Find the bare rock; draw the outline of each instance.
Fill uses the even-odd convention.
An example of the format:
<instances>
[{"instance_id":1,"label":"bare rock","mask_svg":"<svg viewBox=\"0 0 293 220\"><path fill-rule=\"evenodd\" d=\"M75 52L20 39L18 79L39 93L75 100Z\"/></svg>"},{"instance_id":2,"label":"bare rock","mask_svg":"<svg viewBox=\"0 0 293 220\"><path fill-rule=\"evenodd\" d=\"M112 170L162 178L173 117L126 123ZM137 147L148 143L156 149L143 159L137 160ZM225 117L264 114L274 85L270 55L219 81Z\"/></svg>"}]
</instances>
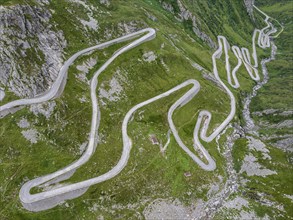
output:
<instances>
[{"instance_id":1,"label":"bare rock","mask_svg":"<svg viewBox=\"0 0 293 220\"><path fill-rule=\"evenodd\" d=\"M21 132L24 137L33 144L37 143L38 142L38 138L39 134L35 129L28 129L30 130L26 130Z\"/></svg>"},{"instance_id":2,"label":"bare rock","mask_svg":"<svg viewBox=\"0 0 293 220\"><path fill-rule=\"evenodd\" d=\"M57 76L62 65L63 60L62 58L63 50L66 46L66 42L61 31L52 31L51 13L47 10L36 6L22 5L13 5L15 6L0 7L0 83L16 95L20 97L31 97L43 92L51 85Z\"/></svg>"},{"instance_id":3,"label":"bare rock","mask_svg":"<svg viewBox=\"0 0 293 220\"><path fill-rule=\"evenodd\" d=\"M240 173L246 172L248 176L260 176L264 177L270 175L277 174L277 172L264 168L257 162L257 158L256 158L251 154L245 156L243 163L241 167Z\"/></svg>"},{"instance_id":4,"label":"bare rock","mask_svg":"<svg viewBox=\"0 0 293 220\"><path fill-rule=\"evenodd\" d=\"M143 54L143 60L149 63L155 61L157 57L153 51L150 51Z\"/></svg>"},{"instance_id":5,"label":"bare rock","mask_svg":"<svg viewBox=\"0 0 293 220\"><path fill-rule=\"evenodd\" d=\"M20 128L26 128L30 127L30 123L29 122L26 118L22 118L17 124Z\"/></svg>"},{"instance_id":6,"label":"bare rock","mask_svg":"<svg viewBox=\"0 0 293 220\"><path fill-rule=\"evenodd\" d=\"M48 119L49 119L53 112L55 108L56 104L56 102L54 101L50 101L45 103L35 104L30 106L30 111L34 113L34 115L38 116L39 114L45 116L47 120Z\"/></svg>"},{"instance_id":7,"label":"bare rock","mask_svg":"<svg viewBox=\"0 0 293 220\"><path fill-rule=\"evenodd\" d=\"M247 11L250 16L250 17L254 19L253 12L253 7L255 0L244 0L245 5L247 9Z\"/></svg>"},{"instance_id":8,"label":"bare rock","mask_svg":"<svg viewBox=\"0 0 293 220\"><path fill-rule=\"evenodd\" d=\"M286 138L276 141L278 142L271 144L274 146L285 151L292 152L293 152L293 137L288 137L290 138Z\"/></svg>"},{"instance_id":9,"label":"bare rock","mask_svg":"<svg viewBox=\"0 0 293 220\"><path fill-rule=\"evenodd\" d=\"M241 197L236 197L235 199L231 200L228 201L223 204L223 207L230 209L235 209L240 210L244 207L248 207L249 204L247 200Z\"/></svg>"},{"instance_id":10,"label":"bare rock","mask_svg":"<svg viewBox=\"0 0 293 220\"><path fill-rule=\"evenodd\" d=\"M186 219L190 218L187 208L182 205L179 200L171 201L161 199L157 199L146 208L143 212L144 215L146 219L152 219L150 220L161 219Z\"/></svg>"},{"instance_id":11,"label":"bare rock","mask_svg":"<svg viewBox=\"0 0 293 220\"><path fill-rule=\"evenodd\" d=\"M174 13L174 9L172 5L169 3L165 1L161 1L162 7L166 10L172 13Z\"/></svg>"}]
</instances>

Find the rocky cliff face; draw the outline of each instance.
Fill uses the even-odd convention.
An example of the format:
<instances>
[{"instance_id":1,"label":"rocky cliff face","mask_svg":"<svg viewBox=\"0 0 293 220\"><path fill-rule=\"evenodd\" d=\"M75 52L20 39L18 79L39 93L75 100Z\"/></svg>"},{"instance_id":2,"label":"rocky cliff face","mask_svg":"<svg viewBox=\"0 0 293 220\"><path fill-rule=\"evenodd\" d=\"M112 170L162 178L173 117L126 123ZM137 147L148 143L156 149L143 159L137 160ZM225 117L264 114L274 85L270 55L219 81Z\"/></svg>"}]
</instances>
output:
<instances>
[{"instance_id":1,"label":"rocky cliff face","mask_svg":"<svg viewBox=\"0 0 293 220\"><path fill-rule=\"evenodd\" d=\"M40 93L47 89L49 85L53 82L57 75L63 61L62 56L63 50L66 46L66 41L61 31L56 31L54 24L51 20L51 12L40 7L24 5L17 5L8 7L0 6L0 86L20 97L30 97Z\"/></svg>"}]
</instances>

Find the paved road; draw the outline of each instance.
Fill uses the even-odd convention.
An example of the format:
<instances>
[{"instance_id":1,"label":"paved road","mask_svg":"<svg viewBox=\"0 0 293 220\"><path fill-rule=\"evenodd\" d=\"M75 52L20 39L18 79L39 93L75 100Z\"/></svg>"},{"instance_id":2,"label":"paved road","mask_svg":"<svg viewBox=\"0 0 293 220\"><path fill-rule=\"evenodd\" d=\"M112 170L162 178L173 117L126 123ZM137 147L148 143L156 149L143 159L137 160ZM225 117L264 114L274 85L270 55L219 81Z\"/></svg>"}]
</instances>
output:
<instances>
[{"instance_id":1,"label":"paved road","mask_svg":"<svg viewBox=\"0 0 293 220\"><path fill-rule=\"evenodd\" d=\"M44 102L57 97L61 94L66 83L66 77L69 66L81 55L93 50L100 49L141 36L126 46L116 51L110 59L95 73L91 82L92 119L89 139L89 143L85 152L79 160L64 168L51 174L28 181L22 187L19 194L21 202L26 209L33 211L39 211L51 208L65 200L75 198L81 195L92 185L108 180L119 174L127 164L132 146L131 140L127 133L127 128L129 121L135 112L142 107L167 96L189 85L194 85L184 95L171 106L168 112L168 122L173 135L179 146L203 169L210 171L216 169L216 163L200 142L199 137L206 142L212 142L231 121L235 114L236 104L234 95L221 79L218 72L217 61L224 52L228 82L232 87L236 88L240 87L236 74L241 65L244 64L251 78L259 81L257 56L256 51L256 38L258 34L257 44L262 48L266 48L270 46L269 39L269 35L276 32L269 20L271 18L266 15L266 20L267 26L261 30L255 30L252 39L252 45L253 49L252 56L254 63L252 65L249 50L235 46L231 48L238 61L237 66L231 71L228 53L230 46L224 36L218 36L219 47L212 57L213 65L213 73L230 98L230 112L227 118L208 136L207 133L212 116L211 113L205 110L200 112L194 130L193 141L194 139L194 148L200 150L208 163L204 162L191 151L186 146L181 139L172 118L174 111L187 103L197 94L200 89L200 85L196 80L192 79L186 81L168 91L136 105L126 114L122 125L123 151L120 159L116 166L106 173L100 176L80 182L35 194L31 194L30 190L35 187L40 185L47 186L67 179L71 177L76 169L86 163L94 152L96 145L96 133L98 130L100 122L100 112L96 95L98 77L116 58L125 52L141 44L154 38L156 33L154 29L148 28L83 50L75 54L67 60L61 69L55 82L47 92L37 97L30 99L23 99L14 101L0 107L0 116L3 116L15 108L21 106Z\"/></svg>"}]
</instances>

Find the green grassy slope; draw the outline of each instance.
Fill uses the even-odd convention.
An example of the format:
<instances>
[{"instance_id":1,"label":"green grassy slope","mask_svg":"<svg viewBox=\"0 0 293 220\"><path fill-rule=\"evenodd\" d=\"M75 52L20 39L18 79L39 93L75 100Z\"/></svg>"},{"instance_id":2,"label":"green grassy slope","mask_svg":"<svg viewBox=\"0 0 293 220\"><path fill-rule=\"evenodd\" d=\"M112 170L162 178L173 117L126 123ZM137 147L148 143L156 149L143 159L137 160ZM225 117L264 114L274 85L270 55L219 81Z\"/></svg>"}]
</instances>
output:
<instances>
[{"instance_id":1,"label":"green grassy slope","mask_svg":"<svg viewBox=\"0 0 293 220\"><path fill-rule=\"evenodd\" d=\"M277 55L275 61L270 62L267 66L270 74L270 79L268 83L259 91L259 95L253 101L251 107L253 111L262 111L268 109L275 109L279 110L279 112L291 110L293 109L293 100L292 96L293 82L293 74L292 76L293 68L292 61L293 57L292 53L293 43L292 35L293 29L292 19L293 9L293 3L289 1L276 2L272 1L269 3L260 1L260 4L265 12L269 13L275 18L279 20L283 25L285 29L283 33L275 41L275 43L278 47ZM265 115L262 119L271 123L277 123L286 120L292 120L292 116L279 116ZM286 131L278 131L278 134L284 134L289 132L285 130ZM256 116L255 117L256 120L262 120ZM268 130L264 130L263 133L269 132Z\"/></svg>"},{"instance_id":2,"label":"green grassy slope","mask_svg":"<svg viewBox=\"0 0 293 220\"><path fill-rule=\"evenodd\" d=\"M154 133L163 144L167 141L166 135L168 131L167 114L168 108L187 90L182 90L171 96L142 109L143 119L137 113L128 128L134 143L128 166L118 176L108 181L92 187L81 197L67 202L50 210L38 213L31 213L23 209L18 200L18 192L22 184L29 179L55 171L79 158L79 146L86 141L90 126L91 106L89 102L80 103L78 99L84 96L89 100L89 90L88 85L76 79L77 71L76 66L91 57L98 58L98 64L89 72L89 77L123 44L114 46L81 58L69 70L68 82L63 95L56 101L56 108L49 120L42 116L37 117L26 108L1 120L0 129L0 183L0 219L96 219L102 215L106 219L138 219L145 206L151 201L157 198L178 198L186 204L190 204L197 199L207 200L206 194L211 183L218 181L218 177L227 178L225 159L218 151L215 141L205 146L216 161L218 167L215 172L204 172L182 151L172 139L165 156L160 153L159 146L150 144L149 135ZM169 89L190 78L194 78L200 82L202 88L196 98L175 113L174 120L184 141L191 146L191 135L199 110L206 109L213 113L212 128L222 122L230 111L226 106L229 102L227 95L210 81L203 79L202 73L193 68L186 57L202 65L208 70L212 71L211 56L214 51L205 45L193 32L188 22L181 22L171 13L163 9L159 1L151 0L130 1L118 0L108 8L93 0L88 1L101 12L93 15L99 22L100 29L96 31L86 31L76 17L85 18L86 9L64 0L52 0L48 8L54 12L52 20L57 24L56 29L63 31L68 45L65 52L66 59L79 50L107 40L106 31L111 31L112 35L111 39L122 35L122 31L118 28L117 23L128 23L134 20L139 28L152 27L158 31L156 39L139 46L116 60L99 78L99 83L108 86L111 79L118 69L127 82L123 84L123 97L116 102L105 101L107 105L101 108L102 119L99 131L102 135L102 142L89 162L75 173L70 183L76 182L103 174L116 164L121 154L122 147L121 136L121 124L125 114L132 106ZM195 1L183 1L198 18L200 28L204 31L216 42L216 35L227 35L229 42L250 48L252 33L254 26L247 14L242 1ZM23 138L17 123L23 117L27 118L39 133L40 141L36 144L31 144ZM240 83L244 86L239 90L233 90L240 106L242 96L249 91L255 83L247 77L246 71L242 68L239 74ZM153 51L157 57L156 61L149 63L142 61L143 53ZM220 59L219 67L224 78L224 62ZM18 1L0 1L0 4L11 5ZM260 56L267 56L269 51L259 51ZM234 121L240 121L240 107ZM146 12L156 17L156 21L149 19ZM184 177L184 172L191 172L191 177ZM166 71L162 61L169 67L170 71ZM31 0L26 2L36 4ZM221 147L225 140L221 140Z\"/></svg>"},{"instance_id":3,"label":"green grassy slope","mask_svg":"<svg viewBox=\"0 0 293 220\"><path fill-rule=\"evenodd\" d=\"M260 116L252 115L257 125L261 122L269 125L262 125L259 130L261 137L268 137L274 135L287 135L292 134L292 128L274 128L269 126L273 124L277 124L286 120L292 120L292 115L280 115L279 113L293 109L293 104L292 91L293 87L292 64L292 52L293 42L292 35L293 31L292 20L293 5L292 1L260 1L255 2L261 9L272 17L278 20L284 27L284 32L274 42L278 48L277 52L276 59L267 65L270 79L266 85L258 91L258 95L252 99L251 108L251 112L273 109L277 110L275 114L264 114ZM254 211L261 217L269 216L274 219L291 219L293 215L292 211L293 209L292 200L285 195L293 195L293 176L291 170L293 169L292 162L292 152L285 152L273 146L271 142L281 140L277 137L267 141L263 140L268 148L272 157L271 161L262 158L260 152L250 151L247 146L247 139L243 138L239 139L235 144L233 151L234 165L237 172L239 172L246 154L252 153L258 160L261 166L277 172L277 174L265 177L249 176L245 174L240 174L240 178L246 179L247 183L242 185L237 195L246 198L253 207ZM224 211L217 216L218 220L229 214ZM268 202L259 202L261 201L268 201L272 202L270 206Z\"/></svg>"}]
</instances>

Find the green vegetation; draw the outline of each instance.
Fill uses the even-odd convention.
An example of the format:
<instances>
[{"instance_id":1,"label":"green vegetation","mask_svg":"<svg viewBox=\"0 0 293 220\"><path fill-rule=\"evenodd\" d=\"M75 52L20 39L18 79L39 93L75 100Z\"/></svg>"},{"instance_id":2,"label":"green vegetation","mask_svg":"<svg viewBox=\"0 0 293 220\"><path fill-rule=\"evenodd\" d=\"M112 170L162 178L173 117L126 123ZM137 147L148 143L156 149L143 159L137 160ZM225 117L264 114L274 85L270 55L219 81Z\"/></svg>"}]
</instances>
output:
<instances>
[{"instance_id":1,"label":"green vegetation","mask_svg":"<svg viewBox=\"0 0 293 220\"><path fill-rule=\"evenodd\" d=\"M271 125L280 123L286 120L292 120L292 115L281 115L280 113L293 109L292 94L293 83L292 70L292 50L293 44L292 33L293 29L292 22L292 15L293 5L291 1L258 1L262 10L280 22L284 27L284 32L277 38L274 41L278 48L275 60L267 64L270 80L263 88L259 90L258 95L252 99L251 107L251 111L262 111L268 109L275 109L277 112L270 114L264 114L260 116L252 115L257 124L261 122L269 125L260 126L259 135L264 136L292 134L292 128L281 128L271 127ZM266 168L277 172L277 174L264 177L248 176L244 173L239 176L248 180L247 184L241 189L239 194L248 200L253 209L259 217L263 217L266 215L279 219L291 219L293 215L292 208L292 201L284 195L293 195L293 188L291 183L293 182L292 168L292 153L283 151L274 147L269 144L281 139L277 137L265 143L270 151L271 160L266 159L262 159L261 153L251 152L258 160L261 165ZM237 172L240 169L244 156L248 154L245 139L239 139L235 144L233 151L234 165ZM266 205L266 203L261 203L258 201L270 201L273 205Z\"/></svg>"},{"instance_id":2,"label":"green vegetation","mask_svg":"<svg viewBox=\"0 0 293 220\"><path fill-rule=\"evenodd\" d=\"M268 109L293 110L293 105L292 98L289 94L292 92L293 84L293 75L291 74L293 70L292 62L292 58L293 38L292 40L293 25L291 21L293 12L293 3L290 1L286 1L278 2L274 4L267 4L267 1L264 1L263 5L267 5L261 8L280 22L284 27L284 31L275 41L276 46L277 44L278 49L275 61L270 62L267 66L269 73L270 80L264 87L263 89L259 91L259 95L253 100L252 105L252 111L260 111Z\"/></svg>"},{"instance_id":3,"label":"green vegetation","mask_svg":"<svg viewBox=\"0 0 293 220\"><path fill-rule=\"evenodd\" d=\"M234 162L234 168L238 174L240 170L243 163L244 158L248 151L247 146L247 139L243 138L239 139L234 143L234 146L232 150L232 154Z\"/></svg>"},{"instance_id":4,"label":"green vegetation","mask_svg":"<svg viewBox=\"0 0 293 220\"><path fill-rule=\"evenodd\" d=\"M292 35L293 29L292 19L293 9L293 3L290 1L268 1L260 1L261 8L266 12L279 21L284 27L284 31L278 38L274 40L278 48L276 59L268 64L267 66L270 78L268 83L259 91L259 95L252 100L251 107L252 112L255 111L262 111L268 109L276 109L278 114L279 113L293 109L292 93L293 83L293 77L292 73L293 69L292 61L293 57L292 53L293 43ZM254 118L256 121L271 124L275 124L287 120L292 120L293 115L285 115L281 116L277 114L268 114L261 117L255 115ZM284 128L276 129L265 126L261 128L261 133L265 135L278 134L276 135L292 134L292 128Z\"/></svg>"},{"instance_id":5,"label":"green vegetation","mask_svg":"<svg viewBox=\"0 0 293 220\"><path fill-rule=\"evenodd\" d=\"M27 107L1 120L0 129L0 183L0 219L97 219L101 214L106 219L138 219L137 212L142 212L145 206L157 198L178 198L186 204L190 204L197 199L207 200L206 193L209 189L209 184L216 182L219 176L227 178L225 157L217 150L217 145L215 141L205 146L217 163L217 170L213 172L206 172L199 168L178 146L173 137L164 156L157 145L152 145L148 135L154 134L163 145L167 140L168 125L167 120L167 110L188 88L139 110L129 126L129 134L134 144L127 167L117 177L92 187L82 196L47 211L36 213L31 213L23 209L18 199L18 192L22 184L29 179L53 172L71 163L80 157L80 145L86 142L90 127L91 113L89 86L76 78L79 71L75 68L90 58L97 58L97 65L87 74L88 80L100 66L119 48L126 44L119 44L79 58L69 70L66 88L61 97L55 100L56 106L53 113L49 119L40 115L36 117ZM99 77L99 87L103 84L107 89L113 76L117 78L117 71L124 80L123 86L123 95L117 102L111 102L105 99L100 100L101 111L100 142L93 156L86 165L80 168L68 182L72 183L98 176L106 172L118 162L122 149L121 124L125 115L132 106L168 90L191 77L201 82L201 90L191 102L175 112L174 121L184 142L192 147L192 134L199 111L205 108L212 113L211 128L215 127L227 117L229 101L228 96L211 82L202 78L202 73L194 69L186 58L198 63L208 70L212 71L211 55L214 52L193 33L191 21L181 22L171 13L165 11L157 0L125 1L119 0L107 8L94 0L88 1L100 12L92 14L99 22L99 31L86 30L77 18L87 19L87 9L75 3L63 0L52 0L48 8L53 11L52 20L56 25L56 30L62 30L67 42L65 53L66 59L79 50L122 35L123 31L118 24L129 24L134 21L138 29L149 26L157 29L157 38L143 44L115 60L111 66ZM198 20L199 27L217 43L217 35L226 35L231 45L236 44L243 47L251 48L251 37L255 25L248 16L242 1L226 1L202 0L197 2L186 0L185 3ZM241 100L255 84L248 76L243 66L238 73L241 90L232 90L236 97L238 106L235 121L241 121ZM25 140L17 123L25 117L39 133L39 143L32 144ZM290 194L290 189L284 185L292 177L288 176L283 179L268 178L268 184L279 184L273 194L276 201L285 203L285 208L290 216L290 202L278 197L278 191ZM240 171L241 163L247 150L245 139L238 139L232 153L236 170ZM142 56L147 51L154 51L157 57L155 61L150 63L144 62ZM286 155L272 148L275 160L285 164ZM224 59L219 59L218 64L224 83L226 78ZM280 164L274 165L267 165L278 171L278 178L286 175ZM269 51L258 50L260 57L269 56ZM179 9L176 1L165 1L171 3L176 13ZM8 5L18 2L1 0L0 4ZM156 17L156 21L147 18L146 11ZM16 97L8 95L3 102L7 102ZM222 150L226 138L220 138L220 145ZM250 187L259 187L253 185L262 179L252 180ZM236 59L231 55L231 64L236 65ZM78 100L83 97L88 100L84 104ZM258 190L265 190L265 185L260 185ZM191 172L190 178L183 175L187 172ZM287 67L282 65L289 72L289 63ZM169 67L168 71L162 63ZM135 208L128 208L128 204Z\"/></svg>"}]
</instances>

